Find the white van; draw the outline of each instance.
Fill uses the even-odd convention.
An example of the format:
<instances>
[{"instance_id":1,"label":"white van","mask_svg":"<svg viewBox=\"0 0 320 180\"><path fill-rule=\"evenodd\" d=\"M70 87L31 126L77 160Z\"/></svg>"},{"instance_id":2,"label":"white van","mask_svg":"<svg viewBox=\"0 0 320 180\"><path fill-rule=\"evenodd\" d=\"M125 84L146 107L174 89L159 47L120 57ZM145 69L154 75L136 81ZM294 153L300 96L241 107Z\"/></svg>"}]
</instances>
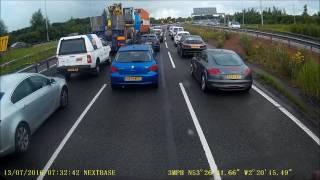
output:
<instances>
[{"instance_id":1,"label":"white van","mask_svg":"<svg viewBox=\"0 0 320 180\"><path fill-rule=\"evenodd\" d=\"M110 53L111 49L110 46L102 42L96 34L89 34L85 35L80 35L60 38L57 48L56 54L57 60L57 68L58 72L63 73L67 79L70 77L71 73L86 72L92 72L96 75L98 75L100 71L100 64L110 62Z\"/></svg>"},{"instance_id":2,"label":"white van","mask_svg":"<svg viewBox=\"0 0 320 180\"><path fill-rule=\"evenodd\" d=\"M241 28L241 26L239 22L233 21L229 21L228 26L229 28L233 28L237 29Z\"/></svg>"}]
</instances>

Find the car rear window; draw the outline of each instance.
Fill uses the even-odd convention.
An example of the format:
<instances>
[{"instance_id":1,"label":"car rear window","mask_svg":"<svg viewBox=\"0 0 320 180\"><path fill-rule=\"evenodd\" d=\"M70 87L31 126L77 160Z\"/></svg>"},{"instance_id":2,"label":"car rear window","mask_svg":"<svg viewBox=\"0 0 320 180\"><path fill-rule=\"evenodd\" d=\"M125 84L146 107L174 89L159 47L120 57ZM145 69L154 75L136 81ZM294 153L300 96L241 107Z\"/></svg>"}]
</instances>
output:
<instances>
[{"instance_id":1,"label":"car rear window","mask_svg":"<svg viewBox=\"0 0 320 180\"><path fill-rule=\"evenodd\" d=\"M0 102L2 97L3 97L4 93L2 92L0 92Z\"/></svg>"},{"instance_id":2,"label":"car rear window","mask_svg":"<svg viewBox=\"0 0 320 180\"><path fill-rule=\"evenodd\" d=\"M82 53L86 53L86 51L85 42L83 38L80 38L78 39L62 40L60 46L59 55L75 54Z\"/></svg>"},{"instance_id":3,"label":"car rear window","mask_svg":"<svg viewBox=\"0 0 320 180\"><path fill-rule=\"evenodd\" d=\"M202 44L203 42L203 40L201 39L187 39L186 38L185 43L190 44Z\"/></svg>"},{"instance_id":4,"label":"car rear window","mask_svg":"<svg viewBox=\"0 0 320 180\"><path fill-rule=\"evenodd\" d=\"M239 66L243 64L243 62L239 56L235 54L229 53L215 53L211 52L213 53L209 53L209 61L213 61L212 60L218 65L225 66Z\"/></svg>"},{"instance_id":5,"label":"car rear window","mask_svg":"<svg viewBox=\"0 0 320 180\"><path fill-rule=\"evenodd\" d=\"M115 59L116 59L116 62L140 62L151 61L151 57L149 52L147 51L126 51L124 52L118 52L118 53Z\"/></svg>"}]
</instances>

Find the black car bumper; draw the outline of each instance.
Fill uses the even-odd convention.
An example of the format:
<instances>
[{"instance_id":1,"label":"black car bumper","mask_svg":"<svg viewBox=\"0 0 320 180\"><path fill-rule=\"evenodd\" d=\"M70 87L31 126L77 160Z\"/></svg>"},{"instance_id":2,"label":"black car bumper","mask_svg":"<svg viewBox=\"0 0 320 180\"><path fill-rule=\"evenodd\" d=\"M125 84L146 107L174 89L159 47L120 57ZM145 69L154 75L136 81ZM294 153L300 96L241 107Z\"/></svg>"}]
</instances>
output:
<instances>
[{"instance_id":1,"label":"black car bumper","mask_svg":"<svg viewBox=\"0 0 320 180\"><path fill-rule=\"evenodd\" d=\"M207 87L210 89L227 90L245 90L251 88L252 84L252 80L208 80L207 83Z\"/></svg>"},{"instance_id":2,"label":"black car bumper","mask_svg":"<svg viewBox=\"0 0 320 180\"><path fill-rule=\"evenodd\" d=\"M90 65L79 65L77 66L65 66L57 67L57 71L60 73L71 73L86 72L92 72L96 69L93 68L92 69Z\"/></svg>"},{"instance_id":3,"label":"black car bumper","mask_svg":"<svg viewBox=\"0 0 320 180\"><path fill-rule=\"evenodd\" d=\"M204 49L205 51L205 48L193 48L195 49L191 48L189 49L182 49L183 53L186 55L192 55L201 53Z\"/></svg>"}]
</instances>

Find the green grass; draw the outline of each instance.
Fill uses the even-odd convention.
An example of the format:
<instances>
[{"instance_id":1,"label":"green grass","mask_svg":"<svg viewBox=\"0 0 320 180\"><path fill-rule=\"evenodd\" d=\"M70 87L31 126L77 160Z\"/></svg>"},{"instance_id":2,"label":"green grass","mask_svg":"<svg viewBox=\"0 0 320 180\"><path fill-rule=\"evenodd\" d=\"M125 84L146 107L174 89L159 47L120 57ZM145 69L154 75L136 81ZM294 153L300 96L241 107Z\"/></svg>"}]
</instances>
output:
<instances>
[{"instance_id":1,"label":"green grass","mask_svg":"<svg viewBox=\"0 0 320 180\"><path fill-rule=\"evenodd\" d=\"M53 43L50 43L43 46L42 45L38 47L25 48L20 51L13 51L17 53L18 54L13 54L10 56L21 57L22 54L22 56L22 58L7 65L3 67L0 67L0 75L5 74L11 73L19 70L30 65L41 61L49 58L50 57L55 55L56 51L56 42ZM32 55L24 57L26 55L23 55L23 54L27 52L32 53ZM14 49L16 50L20 50L21 49Z\"/></svg>"},{"instance_id":2,"label":"green grass","mask_svg":"<svg viewBox=\"0 0 320 180\"><path fill-rule=\"evenodd\" d=\"M57 44L57 43L55 40L54 42L50 42L38 45L33 46L29 48L22 48L14 49L10 49L5 53L1 55L0 60L0 64L2 64L6 62L8 62L15 59L22 58L25 56L31 55L31 56L41 52L49 49L56 48Z\"/></svg>"},{"instance_id":3,"label":"green grass","mask_svg":"<svg viewBox=\"0 0 320 180\"><path fill-rule=\"evenodd\" d=\"M313 37L320 38L320 26L316 24L266 24L262 26L260 25L262 24L253 24L249 25L244 25L243 27L250 29L255 29L264 31L281 32L288 33L292 33L310 36Z\"/></svg>"},{"instance_id":4,"label":"green grass","mask_svg":"<svg viewBox=\"0 0 320 180\"><path fill-rule=\"evenodd\" d=\"M261 73L255 72L255 75L256 73L258 79L262 81L264 83L270 86L277 91L283 95L287 98L303 111L306 112L307 112L307 109L304 104L293 95L276 80L276 79L269 75L265 73Z\"/></svg>"}]
</instances>

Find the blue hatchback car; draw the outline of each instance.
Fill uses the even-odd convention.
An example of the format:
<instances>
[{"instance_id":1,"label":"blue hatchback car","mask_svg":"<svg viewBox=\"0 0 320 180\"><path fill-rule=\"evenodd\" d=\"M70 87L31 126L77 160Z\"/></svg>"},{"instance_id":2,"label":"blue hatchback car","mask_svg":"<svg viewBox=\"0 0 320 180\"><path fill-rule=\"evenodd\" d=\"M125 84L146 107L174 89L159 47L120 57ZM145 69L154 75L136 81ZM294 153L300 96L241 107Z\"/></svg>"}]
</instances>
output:
<instances>
[{"instance_id":1,"label":"blue hatchback car","mask_svg":"<svg viewBox=\"0 0 320 180\"><path fill-rule=\"evenodd\" d=\"M127 46L123 46L119 49L115 58L111 66L111 87L113 88L118 87L122 87L128 85L151 85L158 88L158 65L154 57L152 50L149 45L129 45Z\"/></svg>"}]
</instances>

